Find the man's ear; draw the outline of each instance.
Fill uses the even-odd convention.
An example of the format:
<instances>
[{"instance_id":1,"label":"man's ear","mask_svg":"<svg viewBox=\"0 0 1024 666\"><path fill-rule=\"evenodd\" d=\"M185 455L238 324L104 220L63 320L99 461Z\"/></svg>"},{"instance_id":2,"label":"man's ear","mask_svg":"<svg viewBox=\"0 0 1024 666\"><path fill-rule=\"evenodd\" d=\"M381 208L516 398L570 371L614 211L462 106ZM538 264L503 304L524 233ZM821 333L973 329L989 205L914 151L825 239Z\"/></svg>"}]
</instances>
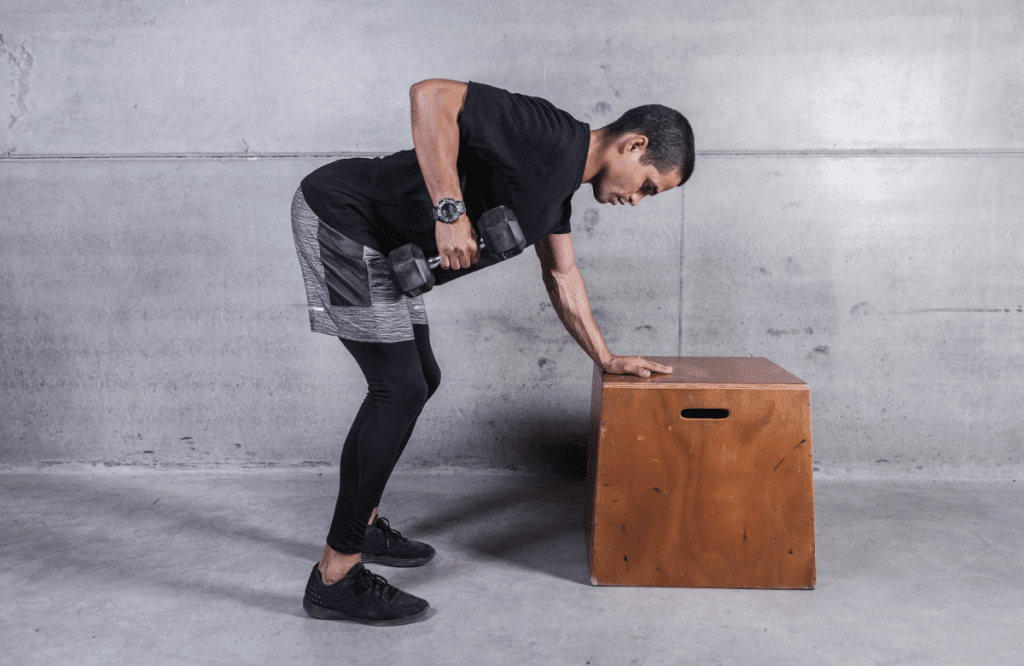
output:
<instances>
[{"instance_id":1,"label":"man's ear","mask_svg":"<svg viewBox=\"0 0 1024 666\"><path fill-rule=\"evenodd\" d=\"M616 143L616 150L621 154L628 154L638 150L644 151L648 145L649 142L646 136L634 133L628 133L618 139Z\"/></svg>"},{"instance_id":2,"label":"man's ear","mask_svg":"<svg viewBox=\"0 0 1024 666\"><path fill-rule=\"evenodd\" d=\"M637 134L639 135L634 135L628 140L627 147L628 151L631 152L638 150L646 150L649 142L646 136Z\"/></svg>"}]
</instances>

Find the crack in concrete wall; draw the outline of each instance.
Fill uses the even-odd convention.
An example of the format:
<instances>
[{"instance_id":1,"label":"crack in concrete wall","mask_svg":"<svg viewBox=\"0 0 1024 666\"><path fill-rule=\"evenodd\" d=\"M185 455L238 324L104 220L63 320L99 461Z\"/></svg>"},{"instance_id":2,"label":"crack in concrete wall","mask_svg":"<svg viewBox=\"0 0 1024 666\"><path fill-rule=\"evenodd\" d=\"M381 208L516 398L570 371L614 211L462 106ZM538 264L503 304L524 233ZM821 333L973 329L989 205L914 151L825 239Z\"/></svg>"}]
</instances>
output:
<instances>
[{"instance_id":1,"label":"crack in concrete wall","mask_svg":"<svg viewBox=\"0 0 1024 666\"><path fill-rule=\"evenodd\" d=\"M9 95L11 111L9 117L8 129L12 128L17 121L27 113L27 106L25 101L29 92L29 80L34 61L33 57L23 42L20 46L8 46L2 34L0 34L0 59L8 64L10 71L10 91Z\"/></svg>"}]
</instances>

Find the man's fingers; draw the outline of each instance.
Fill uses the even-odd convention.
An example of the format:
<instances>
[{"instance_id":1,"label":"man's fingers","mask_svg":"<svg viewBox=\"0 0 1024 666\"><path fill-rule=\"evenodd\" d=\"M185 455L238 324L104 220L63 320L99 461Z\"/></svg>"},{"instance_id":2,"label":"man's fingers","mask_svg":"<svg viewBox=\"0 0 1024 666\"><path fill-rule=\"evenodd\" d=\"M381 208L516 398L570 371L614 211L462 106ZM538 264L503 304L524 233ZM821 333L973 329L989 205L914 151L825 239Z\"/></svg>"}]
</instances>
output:
<instances>
[{"instance_id":1,"label":"man's fingers","mask_svg":"<svg viewBox=\"0 0 1024 666\"><path fill-rule=\"evenodd\" d=\"M637 364L641 367L652 371L667 374L673 373L673 368L643 357L636 357Z\"/></svg>"},{"instance_id":2,"label":"man's fingers","mask_svg":"<svg viewBox=\"0 0 1024 666\"><path fill-rule=\"evenodd\" d=\"M458 270L463 267L465 267L468 263L463 254L456 250L451 250L442 256L441 268L448 270Z\"/></svg>"},{"instance_id":3,"label":"man's fingers","mask_svg":"<svg viewBox=\"0 0 1024 666\"><path fill-rule=\"evenodd\" d=\"M669 366L667 366L638 356L631 370L632 373L645 378L650 377L652 371L665 374L671 374L674 370Z\"/></svg>"},{"instance_id":4,"label":"man's fingers","mask_svg":"<svg viewBox=\"0 0 1024 666\"><path fill-rule=\"evenodd\" d=\"M652 372L670 373L674 371L670 366L666 366L644 358L640 356L617 356L613 361L602 368L607 372L614 374L629 374L646 378L650 377Z\"/></svg>"},{"instance_id":5,"label":"man's fingers","mask_svg":"<svg viewBox=\"0 0 1024 666\"><path fill-rule=\"evenodd\" d=\"M468 268L479 260L480 252L478 248L474 246L467 246L469 247L452 249L445 252L440 253L441 258L440 267L446 270L458 270Z\"/></svg>"},{"instance_id":6,"label":"man's fingers","mask_svg":"<svg viewBox=\"0 0 1024 666\"><path fill-rule=\"evenodd\" d=\"M629 362L624 366L623 371L626 373L646 378L650 376L650 371L645 366L642 357Z\"/></svg>"}]
</instances>

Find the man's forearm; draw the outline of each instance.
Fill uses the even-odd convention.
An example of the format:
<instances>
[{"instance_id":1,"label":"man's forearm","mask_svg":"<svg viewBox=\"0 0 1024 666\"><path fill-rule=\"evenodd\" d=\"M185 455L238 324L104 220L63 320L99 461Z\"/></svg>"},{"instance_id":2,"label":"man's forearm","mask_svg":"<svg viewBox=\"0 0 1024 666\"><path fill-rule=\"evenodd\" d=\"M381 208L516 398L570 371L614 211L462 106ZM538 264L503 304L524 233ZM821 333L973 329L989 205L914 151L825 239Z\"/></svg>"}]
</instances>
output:
<instances>
[{"instance_id":1,"label":"man's forearm","mask_svg":"<svg viewBox=\"0 0 1024 666\"><path fill-rule=\"evenodd\" d=\"M461 200L462 196L456 165L459 149L458 115L464 102L465 85L454 82L431 80L414 85L410 92L413 143L426 186L435 204L445 197Z\"/></svg>"},{"instance_id":2,"label":"man's forearm","mask_svg":"<svg viewBox=\"0 0 1024 666\"><path fill-rule=\"evenodd\" d=\"M602 369L613 356L607 346L593 317L582 276L577 268L574 266L563 273L545 272L543 276L545 286L554 309L567 330L583 349Z\"/></svg>"},{"instance_id":3,"label":"man's forearm","mask_svg":"<svg viewBox=\"0 0 1024 666\"><path fill-rule=\"evenodd\" d=\"M434 79L415 84L410 91L413 141L418 162L428 191L435 205L446 199L461 200L462 196L457 167L460 139L458 123L465 101L468 85L460 82ZM479 258L479 252L469 218L463 213L452 225L438 221L435 225L435 238L441 260L440 268L467 268Z\"/></svg>"}]
</instances>

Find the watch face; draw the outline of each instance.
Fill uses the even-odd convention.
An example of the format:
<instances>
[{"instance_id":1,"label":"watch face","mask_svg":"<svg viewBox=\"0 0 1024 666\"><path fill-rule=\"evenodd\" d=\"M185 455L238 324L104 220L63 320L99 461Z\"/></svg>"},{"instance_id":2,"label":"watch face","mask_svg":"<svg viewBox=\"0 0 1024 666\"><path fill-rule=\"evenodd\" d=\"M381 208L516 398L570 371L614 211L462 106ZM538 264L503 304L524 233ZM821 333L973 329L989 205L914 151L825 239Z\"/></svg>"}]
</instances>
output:
<instances>
[{"instance_id":1,"label":"watch face","mask_svg":"<svg viewBox=\"0 0 1024 666\"><path fill-rule=\"evenodd\" d=\"M444 222L454 222L459 217L458 208L454 202L446 201L439 205L439 215Z\"/></svg>"},{"instance_id":2,"label":"watch face","mask_svg":"<svg viewBox=\"0 0 1024 666\"><path fill-rule=\"evenodd\" d=\"M435 210L435 215L437 220L447 223L452 223L459 219L460 215L465 211L464 207L461 203L449 198L441 199Z\"/></svg>"}]
</instances>

